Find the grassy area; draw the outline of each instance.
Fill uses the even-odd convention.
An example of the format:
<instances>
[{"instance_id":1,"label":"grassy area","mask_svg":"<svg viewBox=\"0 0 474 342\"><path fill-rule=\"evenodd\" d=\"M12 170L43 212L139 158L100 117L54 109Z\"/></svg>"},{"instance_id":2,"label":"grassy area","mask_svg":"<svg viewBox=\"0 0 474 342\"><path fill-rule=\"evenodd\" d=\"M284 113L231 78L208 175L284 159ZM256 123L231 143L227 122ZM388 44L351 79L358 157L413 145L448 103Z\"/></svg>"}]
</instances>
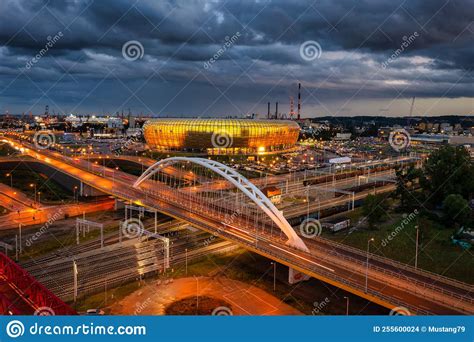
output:
<instances>
[{"instance_id":1,"label":"grassy area","mask_svg":"<svg viewBox=\"0 0 474 342\"><path fill-rule=\"evenodd\" d=\"M459 247L452 244L450 240L453 230L445 227L438 222L422 219L423 226L420 225L420 244L418 260L418 268L456 279L468 283L474 283L474 257L471 251L464 251ZM375 240L371 245L371 252L410 265L414 265L415 253L416 229L417 219L413 220L400 229L403 218L402 214L392 214L390 219L380 224L376 230L367 230L361 229L350 234L344 232L333 234L324 232L323 236L331 239L365 251L367 247L367 242L372 236ZM393 236L392 240L388 240L389 235ZM358 213L353 214L356 218ZM354 225L357 221L352 221Z\"/></svg>"},{"instance_id":2,"label":"grassy area","mask_svg":"<svg viewBox=\"0 0 474 342\"><path fill-rule=\"evenodd\" d=\"M140 288L139 282L133 281L111 289L107 289L107 297L105 294L105 283L104 286L104 291L99 293L80 298L76 304L70 304L79 312L84 312L88 309L102 308L103 307L111 302L114 302L124 298ZM151 279L142 283L143 284L151 282Z\"/></svg>"},{"instance_id":3,"label":"grassy area","mask_svg":"<svg viewBox=\"0 0 474 342\"><path fill-rule=\"evenodd\" d=\"M45 175L31 170L25 170L17 169L13 171L5 171L0 173L0 182L9 186L13 183L13 186L20 191L26 193L33 201L35 189L35 187L30 184L36 184L36 191L40 193L41 202L58 203L66 202L73 199L73 194L62 187L56 182ZM12 174L12 179L8 175Z\"/></svg>"}]
</instances>

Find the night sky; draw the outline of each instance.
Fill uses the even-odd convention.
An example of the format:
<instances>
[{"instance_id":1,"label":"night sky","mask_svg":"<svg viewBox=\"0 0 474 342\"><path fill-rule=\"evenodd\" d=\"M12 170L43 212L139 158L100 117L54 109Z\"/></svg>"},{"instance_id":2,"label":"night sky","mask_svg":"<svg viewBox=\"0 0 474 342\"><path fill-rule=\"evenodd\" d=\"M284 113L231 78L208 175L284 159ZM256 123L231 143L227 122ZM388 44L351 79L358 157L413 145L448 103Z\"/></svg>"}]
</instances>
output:
<instances>
[{"instance_id":1,"label":"night sky","mask_svg":"<svg viewBox=\"0 0 474 342\"><path fill-rule=\"evenodd\" d=\"M218 1L179 0L161 1L84 0L24 1L2 0L0 4L0 112L42 114L46 104L57 113L101 114L119 111L167 116L240 116L250 113L260 113L260 117L266 116L267 102L279 101L280 112L289 112L289 96L297 97L297 83L302 82L303 117L369 115L408 116L412 96L417 96L413 115L440 115L447 114L474 115L474 0L368 0Z\"/></svg>"}]
</instances>

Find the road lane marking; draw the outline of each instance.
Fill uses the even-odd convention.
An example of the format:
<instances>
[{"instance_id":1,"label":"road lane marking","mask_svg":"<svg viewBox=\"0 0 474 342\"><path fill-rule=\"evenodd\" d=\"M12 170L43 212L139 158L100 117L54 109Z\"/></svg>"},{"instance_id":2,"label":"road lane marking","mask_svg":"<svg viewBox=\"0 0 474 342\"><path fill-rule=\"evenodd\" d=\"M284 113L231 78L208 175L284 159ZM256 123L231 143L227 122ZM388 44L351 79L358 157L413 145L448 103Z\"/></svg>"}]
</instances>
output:
<instances>
[{"instance_id":1,"label":"road lane marking","mask_svg":"<svg viewBox=\"0 0 474 342\"><path fill-rule=\"evenodd\" d=\"M226 223L222 222L220 223L227 226L241 232L242 232L248 236L250 236L247 232L241 229ZM237 232L233 232L233 234L243 239L252 243L256 243L257 241L258 240L254 239L253 240L243 236L240 234L235 233Z\"/></svg>"},{"instance_id":2,"label":"road lane marking","mask_svg":"<svg viewBox=\"0 0 474 342\"><path fill-rule=\"evenodd\" d=\"M268 244L271 246L287 253L299 258L308 262L316 265L320 267L328 270L332 272L335 272L335 270L310 260L296 254L279 247L272 244Z\"/></svg>"}]
</instances>

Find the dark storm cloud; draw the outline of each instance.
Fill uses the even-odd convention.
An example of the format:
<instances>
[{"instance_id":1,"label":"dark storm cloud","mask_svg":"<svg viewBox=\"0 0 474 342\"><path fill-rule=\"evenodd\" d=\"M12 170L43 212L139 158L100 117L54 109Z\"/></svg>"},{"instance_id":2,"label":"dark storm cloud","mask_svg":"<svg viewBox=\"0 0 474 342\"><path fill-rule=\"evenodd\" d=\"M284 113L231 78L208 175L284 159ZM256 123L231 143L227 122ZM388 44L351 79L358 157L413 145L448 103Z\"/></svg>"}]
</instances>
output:
<instances>
[{"instance_id":1,"label":"dark storm cloud","mask_svg":"<svg viewBox=\"0 0 474 342\"><path fill-rule=\"evenodd\" d=\"M296 1L197 1L181 0L159 1L95 1L87 0L17 1L8 0L0 2L0 75L0 101L18 103L22 97L31 106L52 100L65 111L104 106L110 111L122 105L113 92L123 93L126 104L137 106L145 111L184 113L186 108L180 97L187 96L198 105L196 110L187 110L192 114L225 108L235 113L253 108L249 103L263 104L269 96L289 96L289 87L301 80L312 96L306 98L307 103L318 103L321 99L388 98L399 96L450 97L472 97L474 53L473 32L474 2L461 0L401 1L382 0ZM145 48L144 58L131 63L122 57L122 45L129 40L138 40ZM311 62L302 59L299 52L300 43L313 39L321 45L323 52L321 58ZM58 31L64 35L27 71L24 67ZM209 68L203 67L237 31L240 35L233 45L218 57ZM386 62L415 31L417 36L394 61ZM132 93L139 88L140 97ZM158 97L150 89L160 92Z\"/></svg>"}]
</instances>

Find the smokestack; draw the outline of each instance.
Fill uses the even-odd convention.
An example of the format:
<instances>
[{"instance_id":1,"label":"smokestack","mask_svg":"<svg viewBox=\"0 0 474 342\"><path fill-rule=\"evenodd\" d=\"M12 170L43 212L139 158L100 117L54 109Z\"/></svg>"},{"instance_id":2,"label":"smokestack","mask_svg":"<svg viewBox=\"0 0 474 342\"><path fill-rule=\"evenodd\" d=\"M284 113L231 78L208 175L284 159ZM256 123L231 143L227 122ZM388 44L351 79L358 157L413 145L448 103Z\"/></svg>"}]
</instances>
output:
<instances>
[{"instance_id":1,"label":"smokestack","mask_svg":"<svg viewBox=\"0 0 474 342\"><path fill-rule=\"evenodd\" d=\"M270 119L270 102L268 102L267 117L267 119Z\"/></svg>"},{"instance_id":2,"label":"smokestack","mask_svg":"<svg viewBox=\"0 0 474 342\"><path fill-rule=\"evenodd\" d=\"M278 102L276 102L275 117L275 119L278 119Z\"/></svg>"},{"instance_id":3,"label":"smokestack","mask_svg":"<svg viewBox=\"0 0 474 342\"><path fill-rule=\"evenodd\" d=\"M297 119L300 120L301 116L301 83L298 83L298 106Z\"/></svg>"}]
</instances>

